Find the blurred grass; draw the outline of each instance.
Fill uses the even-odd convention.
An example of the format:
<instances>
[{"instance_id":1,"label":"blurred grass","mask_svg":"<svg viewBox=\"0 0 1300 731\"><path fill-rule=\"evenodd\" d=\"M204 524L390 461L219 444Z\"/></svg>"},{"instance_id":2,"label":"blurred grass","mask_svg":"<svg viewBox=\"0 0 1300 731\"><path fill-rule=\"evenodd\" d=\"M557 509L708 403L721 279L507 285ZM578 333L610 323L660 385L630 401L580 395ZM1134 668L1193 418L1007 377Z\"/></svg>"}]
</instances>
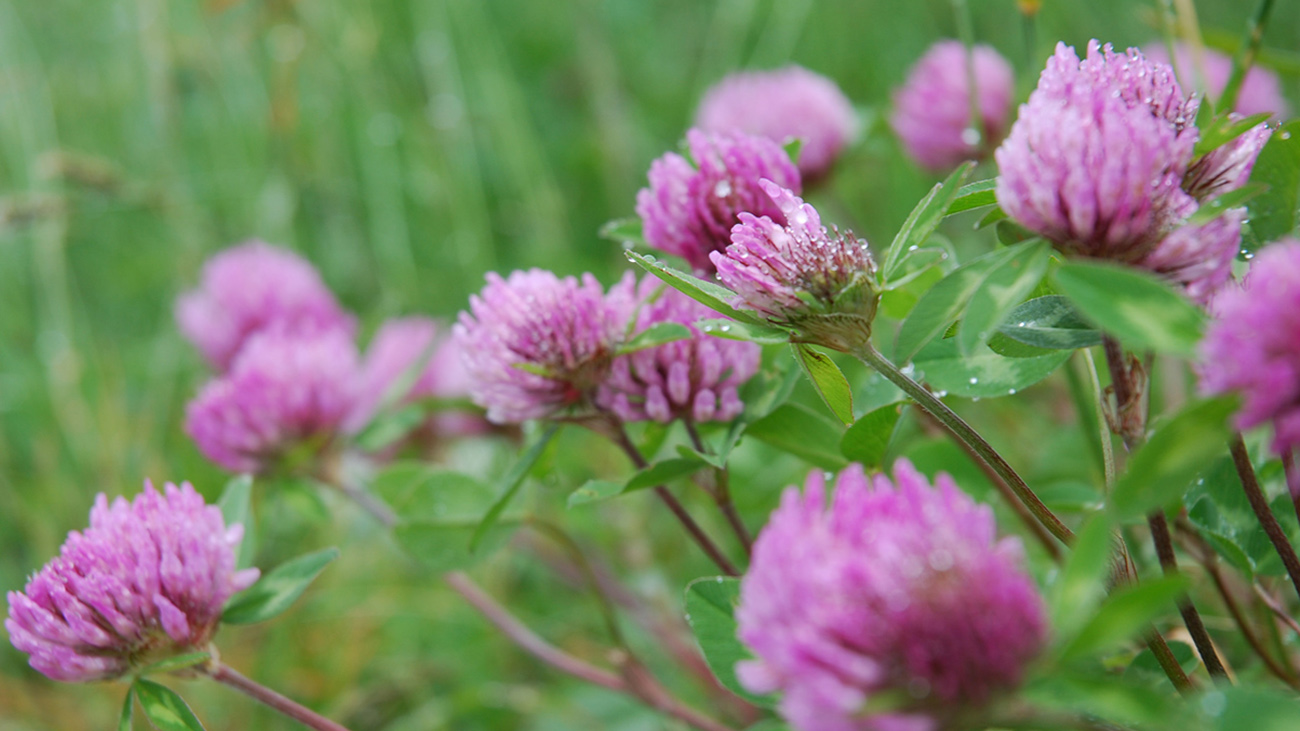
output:
<instances>
[{"instance_id":1,"label":"blurred grass","mask_svg":"<svg viewBox=\"0 0 1300 731\"><path fill-rule=\"evenodd\" d=\"M427 312L450 318L491 269L542 266L568 273L591 269L608 281L624 267L618 249L595 236L601 222L630 214L648 163L679 140L701 90L731 69L797 62L835 78L855 102L878 116L910 63L936 38L955 34L948 3L871 0L576 0L559 4L511 0L371 0L364 2L265 0L0 0L0 587L14 588L56 551L67 530L82 527L94 493L136 493L142 479L189 479L214 496L225 478L199 456L179 429L184 404L206 375L171 323L171 303L213 251L258 236L302 251L369 327L397 313ZM345 554L293 612L266 626L226 630L219 641L227 660L248 674L363 729L664 729L668 723L626 701L561 679L514 651L347 508L291 492L259 496L262 566L323 544L343 544ZM1045 3L1035 50L1027 50L1012 0L975 1L977 36L1009 56L1027 90L1056 38L1078 45L1094 36L1127 46L1155 38L1153 4L1116 0ZM883 243L931 181L902 158L892 138L879 128L841 163L834 186L814 196L842 224ZM637 497L566 516L639 586L674 601L685 578L710 572ZM0 648L0 725L7 729L104 728L116 712L123 689L115 685L61 687L35 675L8 646ZM561 588L523 552L509 552L478 573L493 592L510 595L546 636L581 653L601 626L589 598ZM803 466L746 444L739 453L743 510L755 526ZM540 511L556 512L564 495L588 476L624 469L620 460L569 434L555 460L559 473L532 497ZM291 728L224 689L181 683L211 729ZM1277 7L1267 45L1291 51L1300 46L1300 8ZM1236 35L1248 9L1237 1L1200 5L1202 25ZM1054 417L1045 398L1044 413L1027 422L1004 407L988 407L972 417L1017 420L1016 434L1031 435ZM1029 438L1005 445L1023 463L1036 455ZM464 458L501 464L505 447L497 445Z\"/></svg>"}]
</instances>

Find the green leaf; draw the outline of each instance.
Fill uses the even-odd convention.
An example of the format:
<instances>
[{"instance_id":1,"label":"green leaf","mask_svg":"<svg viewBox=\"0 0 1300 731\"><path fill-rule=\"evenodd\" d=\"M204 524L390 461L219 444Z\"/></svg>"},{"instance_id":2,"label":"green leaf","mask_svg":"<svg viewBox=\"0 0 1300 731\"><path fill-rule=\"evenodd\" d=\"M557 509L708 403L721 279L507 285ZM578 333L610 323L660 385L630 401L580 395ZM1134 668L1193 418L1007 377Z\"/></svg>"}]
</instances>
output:
<instances>
[{"instance_id":1,"label":"green leaf","mask_svg":"<svg viewBox=\"0 0 1300 731\"><path fill-rule=\"evenodd\" d=\"M1204 713L1212 717L1214 731L1295 731L1297 718L1295 701L1292 694L1285 694L1261 687L1238 686L1212 690L1201 696L1197 704Z\"/></svg>"},{"instance_id":2,"label":"green leaf","mask_svg":"<svg viewBox=\"0 0 1300 731\"><path fill-rule=\"evenodd\" d=\"M356 439L357 446L364 451L373 452L387 448L400 440L425 421L428 416L428 409L426 405L418 403L408 404L389 412L381 413L365 427Z\"/></svg>"},{"instance_id":3,"label":"green leaf","mask_svg":"<svg viewBox=\"0 0 1300 731\"><path fill-rule=\"evenodd\" d=\"M696 324L700 331L711 336L726 339L752 342L760 344L780 344L790 342L791 334L779 328L718 318L700 319Z\"/></svg>"},{"instance_id":4,"label":"green leaf","mask_svg":"<svg viewBox=\"0 0 1300 731\"><path fill-rule=\"evenodd\" d=\"M207 652L195 652L177 656L151 664L137 671L136 675L143 676L166 673L193 666L207 661L212 655Z\"/></svg>"},{"instance_id":5,"label":"green leaf","mask_svg":"<svg viewBox=\"0 0 1300 731\"><path fill-rule=\"evenodd\" d=\"M1156 429L1148 441L1131 456L1125 472L1118 479L1111 496L1111 507L1120 519L1138 518L1154 509L1161 508L1182 497L1191 486L1198 473L1207 470L1225 450L1230 430L1226 420L1235 411L1236 401L1230 398L1218 398L1194 403Z\"/></svg>"},{"instance_id":6,"label":"green leaf","mask_svg":"<svg viewBox=\"0 0 1300 731\"><path fill-rule=\"evenodd\" d=\"M1272 114L1268 112L1264 112L1240 119L1234 120L1228 114L1220 115L1206 126L1201 126L1198 121L1199 136L1194 147L1193 157L1198 158L1234 140L1261 123L1267 121Z\"/></svg>"},{"instance_id":7,"label":"green leaf","mask_svg":"<svg viewBox=\"0 0 1300 731\"><path fill-rule=\"evenodd\" d=\"M989 211L975 225L975 230L981 230L987 227L995 224L1008 218L1008 214L999 206L995 206Z\"/></svg>"},{"instance_id":8,"label":"green leaf","mask_svg":"<svg viewBox=\"0 0 1300 731\"><path fill-rule=\"evenodd\" d=\"M1117 264L1088 261L1072 261L1063 265L1055 274L1055 279L1061 291L1074 303L1087 319L1103 330L1119 338L1122 343L1134 351L1151 350L1185 356L1192 355L1203 330L1205 314L1182 295L1154 275Z\"/></svg>"},{"instance_id":9,"label":"green leaf","mask_svg":"<svg viewBox=\"0 0 1300 731\"><path fill-rule=\"evenodd\" d=\"M734 611L739 599L740 580L732 577L707 577L693 581L686 587L685 598L686 618L710 668L720 683L737 695L763 707L773 707L775 699L750 693L738 682L734 668L736 663L753 657L736 637L737 627Z\"/></svg>"},{"instance_id":10,"label":"green leaf","mask_svg":"<svg viewBox=\"0 0 1300 731\"><path fill-rule=\"evenodd\" d=\"M672 287L710 308L734 320L764 326L768 325L763 319L750 312L735 309L728 303L737 296L733 292L717 285L671 267L651 256L643 255L633 251L624 252L628 259L644 270L658 277Z\"/></svg>"},{"instance_id":11,"label":"green leaf","mask_svg":"<svg viewBox=\"0 0 1300 731\"><path fill-rule=\"evenodd\" d=\"M1249 179L1251 183L1262 183L1269 186L1268 190L1252 200L1248 206L1250 225L1254 235L1262 242L1270 242L1288 235L1295 231L1300 212L1300 120L1294 120L1274 131L1258 157Z\"/></svg>"},{"instance_id":12,"label":"green leaf","mask_svg":"<svg viewBox=\"0 0 1300 731\"><path fill-rule=\"evenodd\" d=\"M974 167L974 163L968 161L957 168L941 183L935 186L914 208L887 249L881 264L880 277L882 283L890 282L898 271L906 251L914 246L921 246L938 225L958 194L961 185Z\"/></svg>"},{"instance_id":13,"label":"green leaf","mask_svg":"<svg viewBox=\"0 0 1300 731\"><path fill-rule=\"evenodd\" d=\"M986 347L978 350L971 356L961 356L953 339L932 341L913 360L917 380L924 380L935 390L970 398L990 398L1012 395L1046 378L1071 356L1069 351L1054 351L1047 355L1035 357L1002 357Z\"/></svg>"},{"instance_id":14,"label":"green leaf","mask_svg":"<svg viewBox=\"0 0 1300 731\"><path fill-rule=\"evenodd\" d=\"M1144 676L1157 679L1163 685L1169 684L1168 679L1153 652L1148 648L1141 651L1133 660L1125 670L1123 675L1125 678L1139 680ZM1186 673L1191 673L1199 666L1200 661L1192 647L1185 642L1175 641L1168 641L1168 646L1175 659Z\"/></svg>"},{"instance_id":15,"label":"green leaf","mask_svg":"<svg viewBox=\"0 0 1300 731\"><path fill-rule=\"evenodd\" d=\"M339 556L338 548L330 548L301 556L282 564L266 575L250 588L236 595L226 604L221 621L228 624L248 624L263 621L276 616L288 609L301 595L327 565Z\"/></svg>"},{"instance_id":16,"label":"green leaf","mask_svg":"<svg viewBox=\"0 0 1300 731\"><path fill-rule=\"evenodd\" d=\"M999 329L1001 333L1014 340L1032 347L1051 350L1072 350L1102 344L1102 335L1081 316L1067 297L1059 295L1048 295L1027 301L1013 309Z\"/></svg>"},{"instance_id":17,"label":"green leaf","mask_svg":"<svg viewBox=\"0 0 1300 731\"><path fill-rule=\"evenodd\" d=\"M146 716L158 731L205 731L203 726L183 699L173 691L157 683L143 679L137 679L132 686Z\"/></svg>"},{"instance_id":18,"label":"green leaf","mask_svg":"<svg viewBox=\"0 0 1300 731\"><path fill-rule=\"evenodd\" d=\"M1187 223L1194 225L1203 225L1222 215L1231 209L1239 208L1268 190L1268 185L1261 183L1248 183L1241 187L1222 194L1204 203L1188 218Z\"/></svg>"},{"instance_id":19,"label":"green leaf","mask_svg":"<svg viewBox=\"0 0 1300 731\"><path fill-rule=\"evenodd\" d=\"M659 322L638 333L632 338L618 347L615 355L623 355L654 347L676 341L690 339L693 335L690 329L684 325L674 322Z\"/></svg>"},{"instance_id":20,"label":"green leaf","mask_svg":"<svg viewBox=\"0 0 1300 731\"><path fill-rule=\"evenodd\" d=\"M600 480L591 480L569 495L567 502L568 507L606 499L622 494L665 484L698 471L706 465L706 461L700 455L691 457L671 458L654 463L639 471L626 481L622 483Z\"/></svg>"},{"instance_id":21,"label":"green leaf","mask_svg":"<svg viewBox=\"0 0 1300 731\"><path fill-rule=\"evenodd\" d=\"M1078 631L1093 614L1096 607L1105 595L1107 579L1112 562L1114 542L1111 522L1106 514L1094 514L1078 532L1060 576L1049 592L1051 623L1059 641L1067 641L1075 636Z\"/></svg>"},{"instance_id":22,"label":"green leaf","mask_svg":"<svg viewBox=\"0 0 1300 731\"><path fill-rule=\"evenodd\" d=\"M1153 621L1173 610L1176 600L1186 592L1189 584L1186 576L1177 575L1145 581L1135 586L1127 586L1113 593L1063 652L1063 659L1070 660L1098 653L1130 639L1151 625Z\"/></svg>"},{"instance_id":23,"label":"green leaf","mask_svg":"<svg viewBox=\"0 0 1300 731\"><path fill-rule=\"evenodd\" d=\"M797 137L793 137L782 146L791 162L797 166L798 162L804 143L803 138Z\"/></svg>"},{"instance_id":24,"label":"green leaf","mask_svg":"<svg viewBox=\"0 0 1300 731\"><path fill-rule=\"evenodd\" d=\"M835 416L845 424L851 424L853 420L852 390L841 370L829 356L805 344L795 344L792 346L797 361L821 398Z\"/></svg>"},{"instance_id":25,"label":"green leaf","mask_svg":"<svg viewBox=\"0 0 1300 731\"><path fill-rule=\"evenodd\" d=\"M993 178L970 183L961 187L957 192L956 196L948 207L946 215L950 215L990 205L995 205L997 201L995 191L997 179Z\"/></svg>"},{"instance_id":26,"label":"green leaf","mask_svg":"<svg viewBox=\"0 0 1300 731\"><path fill-rule=\"evenodd\" d=\"M580 505L612 498L624 492L625 483L605 480L588 480L568 496L566 506L570 508Z\"/></svg>"},{"instance_id":27,"label":"green leaf","mask_svg":"<svg viewBox=\"0 0 1300 731\"><path fill-rule=\"evenodd\" d=\"M1049 242L1041 240L1021 246L1017 255L1004 260L1001 265L990 271L973 293L968 303L957 333L958 347L963 354L970 355L979 347L984 345L1006 319L1011 310L1033 291L1042 280L1047 270L1052 250Z\"/></svg>"},{"instance_id":28,"label":"green leaf","mask_svg":"<svg viewBox=\"0 0 1300 731\"><path fill-rule=\"evenodd\" d=\"M117 729L120 731L132 731L133 727L133 716L135 696L135 688L133 684L128 689L119 718Z\"/></svg>"},{"instance_id":29,"label":"green leaf","mask_svg":"<svg viewBox=\"0 0 1300 731\"><path fill-rule=\"evenodd\" d=\"M609 221L601 227L599 233L600 237L623 245L642 246L646 245L643 232L643 221L638 217L628 217Z\"/></svg>"},{"instance_id":30,"label":"green leaf","mask_svg":"<svg viewBox=\"0 0 1300 731\"><path fill-rule=\"evenodd\" d=\"M900 410L898 404L891 404L876 409L859 418L845 433L840 443L840 451L848 460L861 463L868 468L879 468L882 462L900 416Z\"/></svg>"},{"instance_id":31,"label":"green leaf","mask_svg":"<svg viewBox=\"0 0 1300 731\"><path fill-rule=\"evenodd\" d=\"M554 422L547 425L545 430L512 467L503 482L503 487L497 499L488 510L471 536L469 547L470 553L474 553L518 492L529 472L559 429L560 424Z\"/></svg>"},{"instance_id":32,"label":"green leaf","mask_svg":"<svg viewBox=\"0 0 1300 731\"><path fill-rule=\"evenodd\" d=\"M236 562L239 562L243 546L249 542L253 527L250 516L251 491L253 480L252 475L244 474L228 481L217 504L221 512L227 529L236 524L242 525L244 529L244 536L239 545L234 548Z\"/></svg>"},{"instance_id":33,"label":"green leaf","mask_svg":"<svg viewBox=\"0 0 1300 731\"><path fill-rule=\"evenodd\" d=\"M775 409L771 413L749 425L745 434L776 448L799 457L812 464L824 469L837 470L847 464L837 448L842 438L842 430L837 424L799 404L787 403Z\"/></svg>"},{"instance_id":34,"label":"green leaf","mask_svg":"<svg viewBox=\"0 0 1300 731\"><path fill-rule=\"evenodd\" d=\"M377 475L372 482L372 489L403 521L451 519L459 521L478 520L490 505L493 497L492 489L473 476L415 460L393 463Z\"/></svg>"}]
</instances>

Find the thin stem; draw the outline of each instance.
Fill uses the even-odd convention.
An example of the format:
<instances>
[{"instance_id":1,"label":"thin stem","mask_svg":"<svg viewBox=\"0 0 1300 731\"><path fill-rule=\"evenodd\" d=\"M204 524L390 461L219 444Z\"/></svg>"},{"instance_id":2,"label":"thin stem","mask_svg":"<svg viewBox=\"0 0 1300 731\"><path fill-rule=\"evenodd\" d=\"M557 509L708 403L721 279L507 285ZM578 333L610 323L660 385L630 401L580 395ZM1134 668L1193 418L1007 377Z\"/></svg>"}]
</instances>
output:
<instances>
[{"instance_id":1,"label":"thin stem","mask_svg":"<svg viewBox=\"0 0 1300 731\"><path fill-rule=\"evenodd\" d=\"M1088 366L1088 371L1094 392L1097 396L1097 400L1099 436L1102 452L1104 479L1107 492L1113 487L1116 477L1115 458L1110 433L1105 423L1105 418L1102 405L1102 391L1096 365L1090 349L1082 349L1083 356Z\"/></svg>"},{"instance_id":2,"label":"thin stem","mask_svg":"<svg viewBox=\"0 0 1300 731\"><path fill-rule=\"evenodd\" d=\"M1192 602L1189 595L1185 594L1177 602L1179 611L1200 656L1210 676L1218 682L1228 682L1228 675L1199 613ZM1156 511L1147 517L1153 540L1164 574L1170 576L1179 574L1178 566L1167 521L1162 511Z\"/></svg>"},{"instance_id":3,"label":"thin stem","mask_svg":"<svg viewBox=\"0 0 1300 731\"><path fill-rule=\"evenodd\" d=\"M235 689L309 728L319 731L349 731L346 727L322 716L273 690L259 684L218 661L214 661L204 668L207 675L216 681Z\"/></svg>"},{"instance_id":4,"label":"thin stem","mask_svg":"<svg viewBox=\"0 0 1300 731\"><path fill-rule=\"evenodd\" d=\"M591 564L577 542L560 527L541 519L529 518L524 523L538 533L546 536L568 554L585 582L597 599L606 628L612 640L617 646L626 649L627 645L617 620L617 615L612 600L606 593Z\"/></svg>"},{"instance_id":5,"label":"thin stem","mask_svg":"<svg viewBox=\"0 0 1300 731\"><path fill-rule=\"evenodd\" d=\"M1195 686L1182 668L1163 637L1153 626L1148 628L1146 642L1160 666L1180 694L1186 696L1195 692Z\"/></svg>"},{"instance_id":6,"label":"thin stem","mask_svg":"<svg viewBox=\"0 0 1300 731\"><path fill-rule=\"evenodd\" d=\"M1272 613L1295 634L1300 635L1300 626L1293 617L1289 615L1286 609L1279 600L1271 595L1260 584L1256 583L1252 587L1255 593Z\"/></svg>"},{"instance_id":7,"label":"thin stem","mask_svg":"<svg viewBox=\"0 0 1300 731\"><path fill-rule=\"evenodd\" d=\"M972 148L979 150L985 143L986 132L983 128L974 57L974 37L973 22L967 0L952 0L952 4L959 38L964 45L968 93L969 121L967 129L962 132L963 140Z\"/></svg>"},{"instance_id":8,"label":"thin stem","mask_svg":"<svg viewBox=\"0 0 1300 731\"><path fill-rule=\"evenodd\" d=\"M1232 72L1226 84L1215 109L1220 113L1229 112L1234 108L1245 77L1257 57L1270 13L1274 4L1273 0L1261 0L1248 24L1241 45L1233 60Z\"/></svg>"},{"instance_id":9,"label":"thin stem","mask_svg":"<svg viewBox=\"0 0 1300 731\"><path fill-rule=\"evenodd\" d=\"M1235 433L1231 443L1231 452L1234 464L1251 507L1269 539L1282 561L1296 591L1300 596L1300 559L1291 545L1284 531L1271 511L1260 485L1243 439L1240 433Z\"/></svg>"},{"instance_id":10,"label":"thin stem","mask_svg":"<svg viewBox=\"0 0 1300 731\"><path fill-rule=\"evenodd\" d=\"M731 498L729 486L729 474L726 469L714 467L714 484L711 494L728 523L747 556L751 555L752 545L752 536L740 517ZM701 438L694 422L685 419L683 423L695 449L703 454L711 454L712 452Z\"/></svg>"},{"instance_id":11,"label":"thin stem","mask_svg":"<svg viewBox=\"0 0 1300 731\"><path fill-rule=\"evenodd\" d=\"M867 344L853 354L895 384L951 433L954 438L965 444L991 469L1006 482L1016 497L1051 534L1067 545L1072 542L1074 534L1032 491L1018 474L985 439L930 391L902 372L871 345Z\"/></svg>"},{"instance_id":12,"label":"thin stem","mask_svg":"<svg viewBox=\"0 0 1300 731\"><path fill-rule=\"evenodd\" d=\"M1298 470L1293 449L1288 449L1282 452L1282 459L1287 485L1298 520L1300 518L1300 470Z\"/></svg>"}]
</instances>

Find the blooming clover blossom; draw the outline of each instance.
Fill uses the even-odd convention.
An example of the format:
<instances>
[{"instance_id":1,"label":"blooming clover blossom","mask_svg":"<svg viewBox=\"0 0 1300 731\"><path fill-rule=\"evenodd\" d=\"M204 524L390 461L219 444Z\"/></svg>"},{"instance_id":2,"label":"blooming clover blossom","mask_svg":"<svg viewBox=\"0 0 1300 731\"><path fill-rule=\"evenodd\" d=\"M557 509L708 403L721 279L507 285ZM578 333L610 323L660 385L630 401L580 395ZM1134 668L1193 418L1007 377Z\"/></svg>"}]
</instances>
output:
<instances>
[{"instance_id":1,"label":"blooming clover blossom","mask_svg":"<svg viewBox=\"0 0 1300 731\"><path fill-rule=\"evenodd\" d=\"M995 142L1005 133L1014 90L1014 78L1011 66L997 51L987 45L977 45L972 49L975 82L980 118L980 130L971 130L970 75L968 71L966 47L959 41L945 40L934 44L913 67L903 85L894 93L894 111L889 121L908 154L920 165L934 172L953 168L964 160L982 157L982 143Z\"/></svg>"},{"instance_id":2,"label":"blooming clover blossom","mask_svg":"<svg viewBox=\"0 0 1300 731\"><path fill-rule=\"evenodd\" d=\"M236 570L235 548L243 537L243 525L225 525L220 509L207 505L189 483L167 485L161 494L146 480L144 491L129 502L120 496L111 502L101 492L90 512L90 527L82 532L70 532L59 554L29 580L22 592L8 592L9 613L4 625L14 646L29 655L30 666L56 681L77 682L114 678L136 669L180 654L205 650L216 630L226 599L257 581L259 569Z\"/></svg>"},{"instance_id":3,"label":"blooming clover blossom","mask_svg":"<svg viewBox=\"0 0 1300 731\"><path fill-rule=\"evenodd\" d=\"M797 328L824 346L847 351L867 342L879 297L874 278L875 266L866 244L850 234L830 233L822 226L818 212L792 192L769 180L762 180L761 187L779 209L785 224L747 212L740 214L740 222L732 230L730 247L711 255L721 282L738 294L733 305L757 311L775 324Z\"/></svg>"},{"instance_id":4,"label":"blooming clover blossom","mask_svg":"<svg viewBox=\"0 0 1300 731\"><path fill-rule=\"evenodd\" d=\"M858 464L841 472L827 506L823 473L812 472L803 493L791 486L756 541L751 567L742 580L737 617L739 638L757 658L736 664L741 684L754 693L783 692L779 710L797 731L930 730L1018 684L1025 666L1043 648L1046 632L1044 605L1034 583L1023 571L1022 547L1016 538L997 539L993 513L961 492L947 475L939 475L933 488L905 459L895 464L893 482L882 474L869 479ZM896 691L911 701L904 709L870 716L864 709L875 694Z\"/></svg>"},{"instance_id":5,"label":"blooming clover blossom","mask_svg":"<svg viewBox=\"0 0 1300 731\"><path fill-rule=\"evenodd\" d=\"M710 253L726 247L731 229L741 212L750 212L780 220L781 213L759 187L758 180L767 178L797 192L802 189L799 172L780 145L765 137L755 137L740 132L708 133L693 128L686 133L690 160L672 151L653 162L648 173L649 185L638 192L636 210L643 223L643 234L647 243L658 250L681 257L698 273L711 272Z\"/></svg>"},{"instance_id":6,"label":"blooming clover blossom","mask_svg":"<svg viewBox=\"0 0 1300 731\"><path fill-rule=\"evenodd\" d=\"M359 367L356 349L349 335L337 329L321 332L264 332L250 338L226 374L208 383L188 406L185 428L205 456L230 471L260 473L275 468L277 460L301 445L323 447L331 441L354 408Z\"/></svg>"},{"instance_id":7,"label":"blooming clover blossom","mask_svg":"<svg viewBox=\"0 0 1300 731\"><path fill-rule=\"evenodd\" d=\"M1206 394L1239 392L1244 400L1235 420L1237 428L1246 429L1271 422L1274 428L1273 451L1279 455L1300 445L1300 239L1284 239L1265 248L1254 258L1241 286L1226 287L1214 298L1211 310L1215 315L1199 348L1200 389Z\"/></svg>"},{"instance_id":8,"label":"blooming clover blossom","mask_svg":"<svg viewBox=\"0 0 1300 731\"><path fill-rule=\"evenodd\" d=\"M1177 42L1174 47L1177 74L1185 86L1195 87L1198 79L1202 82L1202 87L1216 100L1224 89L1230 76L1233 62L1229 55L1211 48L1202 48L1202 65L1198 66L1190 46L1182 42ZM1280 118L1289 117L1289 106L1282 95L1280 81L1273 71L1254 64L1243 79L1233 111L1244 116L1250 116L1260 113L1271 113ZM1158 63L1171 63L1167 50L1162 43L1153 43L1142 51L1148 59Z\"/></svg>"},{"instance_id":9,"label":"blooming clover blossom","mask_svg":"<svg viewBox=\"0 0 1300 731\"><path fill-rule=\"evenodd\" d=\"M778 70L738 72L725 77L704 94L696 115L696 127L709 132L723 132L734 130L768 138L782 144L791 139L799 139L802 143L798 157L798 168L805 181L821 177L828 171L842 150L855 137L858 120L851 103L834 81L800 66L789 66Z\"/></svg>"},{"instance_id":10,"label":"blooming clover blossom","mask_svg":"<svg viewBox=\"0 0 1300 731\"><path fill-rule=\"evenodd\" d=\"M469 392L474 402L486 409L489 421L502 425L555 415L560 410L586 403L605 379L633 307L635 282L630 273L607 294L593 275L560 278L547 270L513 271L506 279L489 272L486 286L479 295L470 297L470 312L462 312L452 334L462 354L463 363L470 379Z\"/></svg>"},{"instance_id":11,"label":"blooming clover blossom","mask_svg":"<svg viewBox=\"0 0 1300 731\"><path fill-rule=\"evenodd\" d=\"M216 369L223 371L228 368L246 340L252 335L266 328L293 329L326 329L339 328L351 333L354 326L352 318L342 310L311 264L293 252L258 241L251 241L218 253L204 265L200 287L181 296L176 303L175 315L181 331Z\"/></svg>"},{"instance_id":12,"label":"blooming clover blossom","mask_svg":"<svg viewBox=\"0 0 1300 731\"><path fill-rule=\"evenodd\" d=\"M694 325L699 319L718 316L711 310L648 275L640 283L637 294L639 304L634 333L664 322L680 323L691 329L692 337L623 355L614 360L608 377L599 389L598 403L625 421L653 420L665 423L677 418L698 422L727 421L739 415L744 408L737 389L757 371L762 351L753 343L710 337L700 332Z\"/></svg>"}]
</instances>

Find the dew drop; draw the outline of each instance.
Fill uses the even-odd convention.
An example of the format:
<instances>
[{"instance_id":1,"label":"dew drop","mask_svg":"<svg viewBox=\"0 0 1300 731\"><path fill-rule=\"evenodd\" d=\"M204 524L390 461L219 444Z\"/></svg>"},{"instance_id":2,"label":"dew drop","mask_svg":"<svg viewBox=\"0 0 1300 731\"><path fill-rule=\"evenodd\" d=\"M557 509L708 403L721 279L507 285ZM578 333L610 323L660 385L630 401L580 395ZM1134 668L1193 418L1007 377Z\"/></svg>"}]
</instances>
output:
<instances>
[{"instance_id":1,"label":"dew drop","mask_svg":"<svg viewBox=\"0 0 1300 731\"><path fill-rule=\"evenodd\" d=\"M1279 138L1283 140L1288 140L1291 136L1291 132L1283 130L1278 134Z\"/></svg>"},{"instance_id":2,"label":"dew drop","mask_svg":"<svg viewBox=\"0 0 1300 731\"><path fill-rule=\"evenodd\" d=\"M720 198L724 198L732 194L732 187L729 181L724 179L719 181L715 186L713 191L715 196Z\"/></svg>"},{"instance_id":3,"label":"dew drop","mask_svg":"<svg viewBox=\"0 0 1300 731\"><path fill-rule=\"evenodd\" d=\"M974 385L978 383L978 378L976 377L972 377L968 380L970 384Z\"/></svg>"},{"instance_id":4,"label":"dew drop","mask_svg":"<svg viewBox=\"0 0 1300 731\"><path fill-rule=\"evenodd\" d=\"M1013 388L1008 390L1008 395L1014 395L1017 393L1017 389Z\"/></svg>"},{"instance_id":5,"label":"dew drop","mask_svg":"<svg viewBox=\"0 0 1300 731\"><path fill-rule=\"evenodd\" d=\"M981 140L981 136L980 131L972 127L968 127L962 130L961 135L962 142L967 145L973 147L979 145Z\"/></svg>"}]
</instances>

